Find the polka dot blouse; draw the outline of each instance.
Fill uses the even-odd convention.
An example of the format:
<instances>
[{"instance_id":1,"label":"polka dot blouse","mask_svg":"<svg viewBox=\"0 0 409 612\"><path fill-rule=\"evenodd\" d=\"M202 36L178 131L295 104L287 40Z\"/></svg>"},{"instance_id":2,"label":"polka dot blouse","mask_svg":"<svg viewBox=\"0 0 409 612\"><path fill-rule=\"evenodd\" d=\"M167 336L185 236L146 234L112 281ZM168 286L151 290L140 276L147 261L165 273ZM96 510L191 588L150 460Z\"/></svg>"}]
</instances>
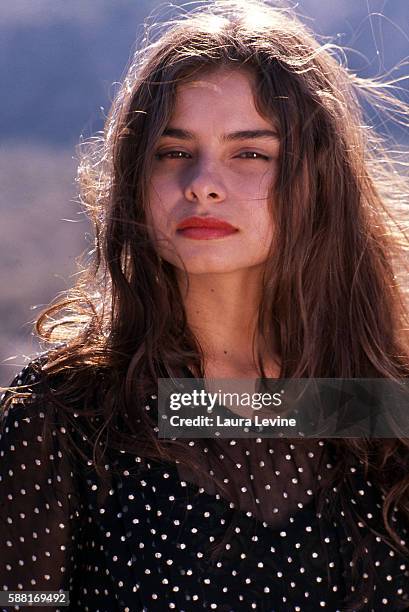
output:
<instances>
[{"instance_id":1,"label":"polka dot blouse","mask_svg":"<svg viewBox=\"0 0 409 612\"><path fill-rule=\"evenodd\" d=\"M326 499L326 512L317 512L315 488L331 475L337 460L328 440L313 439L293 442L282 439L218 439L186 440L189 450L205 471L205 476L180 464L143 460L135 453L118 452L105 466L108 482L102 485L90 458L80 467L70 451L68 431L56 409L47 407L39 394L3 408L0 435L0 582L2 590L50 591L67 590L70 594L70 607L44 609L98 612L129 612L214 610L224 612L345 611L344 601L370 582L369 594L359 611L409 610L409 560L385 540L381 517L382 494L372 482L365 479L360 463L351 460L348 509L339 504L336 487ZM11 383L15 386L39 381L39 357L24 368ZM363 540L366 559L375 568L372 582L365 563L356 565L353 556L360 536ZM403 542L407 536L407 526L396 507L392 519ZM155 415L157 397L152 395L144 408ZM345 521L346 511L354 518L354 530ZM212 478L216 475L224 484L223 492ZM231 492L232 483L239 492L238 500ZM222 546L214 555L213 546L222 540Z\"/></svg>"}]
</instances>

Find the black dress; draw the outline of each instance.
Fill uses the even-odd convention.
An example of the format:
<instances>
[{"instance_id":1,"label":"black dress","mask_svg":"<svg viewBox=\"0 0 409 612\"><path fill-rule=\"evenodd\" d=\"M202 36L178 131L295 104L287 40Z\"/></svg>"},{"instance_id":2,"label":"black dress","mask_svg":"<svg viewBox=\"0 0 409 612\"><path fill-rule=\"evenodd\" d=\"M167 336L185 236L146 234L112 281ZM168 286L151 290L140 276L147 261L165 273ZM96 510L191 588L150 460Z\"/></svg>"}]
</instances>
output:
<instances>
[{"instance_id":1,"label":"black dress","mask_svg":"<svg viewBox=\"0 0 409 612\"><path fill-rule=\"evenodd\" d=\"M0 441L0 583L2 590L47 591L69 590L70 607L48 607L43 610L130 612L177 610L187 612L199 610L281 612L294 611L343 610L343 599L370 578L363 565L354 579L352 561L357 535L346 526L344 509L338 503L336 487L331 498L327 498L328 513L317 513L314 485L326 478L337 461L327 440L310 440L304 447L282 439L252 439L187 441L208 473L207 479L176 464L153 461L144 464L139 456L119 451L105 467L110 484L102 486L90 460L79 470L66 443L68 432L55 409L46 408L40 395L13 405L3 414ZM359 609L376 612L409 609L409 560L384 541L381 514L382 494L371 481L365 480L360 463L351 460L350 510L355 519L355 528L365 540L366 559L374 564L375 576L367 603ZM228 488L232 482L240 491L240 504L234 503L228 493L222 496L211 479L215 472ZM35 382L39 375L30 363L10 384L17 385ZM403 540L407 535L407 527L396 507L393 518ZM228 539L215 557L208 550L228 529ZM156 397L152 395L144 409L155 412ZM379 536L371 535L368 525L378 530ZM52 428L43 425L51 415ZM27 609L16 606L3 609Z\"/></svg>"}]
</instances>

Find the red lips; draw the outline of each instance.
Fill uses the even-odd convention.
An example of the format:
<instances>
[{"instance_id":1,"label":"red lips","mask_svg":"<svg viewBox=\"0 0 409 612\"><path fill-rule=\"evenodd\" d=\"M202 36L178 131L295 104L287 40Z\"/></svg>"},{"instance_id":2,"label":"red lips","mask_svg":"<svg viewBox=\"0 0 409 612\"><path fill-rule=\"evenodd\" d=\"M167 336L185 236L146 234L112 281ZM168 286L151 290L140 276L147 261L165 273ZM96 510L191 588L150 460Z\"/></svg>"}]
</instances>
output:
<instances>
[{"instance_id":1,"label":"red lips","mask_svg":"<svg viewBox=\"0 0 409 612\"><path fill-rule=\"evenodd\" d=\"M201 228L212 229L225 230L231 232L238 230L233 226L227 222L217 218L213 217L202 217L194 216L185 219L180 223L178 224L177 229L181 230L191 228Z\"/></svg>"}]
</instances>

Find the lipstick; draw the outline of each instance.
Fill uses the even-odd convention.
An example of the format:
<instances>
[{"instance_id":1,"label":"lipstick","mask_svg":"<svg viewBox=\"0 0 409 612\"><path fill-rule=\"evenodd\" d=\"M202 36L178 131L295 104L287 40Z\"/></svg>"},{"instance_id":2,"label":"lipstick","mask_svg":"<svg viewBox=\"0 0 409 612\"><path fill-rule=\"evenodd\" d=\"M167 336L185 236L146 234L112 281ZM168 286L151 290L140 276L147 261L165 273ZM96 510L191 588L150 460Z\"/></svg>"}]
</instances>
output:
<instances>
[{"instance_id":1,"label":"lipstick","mask_svg":"<svg viewBox=\"0 0 409 612\"><path fill-rule=\"evenodd\" d=\"M235 233L239 230L226 221L213 217L202 217L194 216L184 219L177 227L178 233L184 237L199 240L205 240L222 238Z\"/></svg>"}]
</instances>

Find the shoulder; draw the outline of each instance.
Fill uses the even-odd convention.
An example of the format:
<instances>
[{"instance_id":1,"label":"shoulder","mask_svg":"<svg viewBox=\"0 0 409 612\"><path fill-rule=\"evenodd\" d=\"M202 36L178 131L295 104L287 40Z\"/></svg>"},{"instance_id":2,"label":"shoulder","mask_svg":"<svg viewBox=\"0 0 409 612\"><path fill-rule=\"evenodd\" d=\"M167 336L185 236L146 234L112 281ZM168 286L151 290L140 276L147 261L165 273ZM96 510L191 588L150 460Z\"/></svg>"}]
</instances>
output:
<instances>
[{"instance_id":1,"label":"shoulder","mask_svg":"<svg viewBox=\"0 0 409 612\"><path fill-rule=\"evenodd\" d=\"M44 419L45 415L44 413L45 403L43 399L46 395L45 377L42 368L46 358L45 354L40 356L32 360L17 373L7 387L5 392L0 397L0 438L9 434L13 430L30 423L32 418Z\"/></svg>"},{"instance_id":2,"label":"shoulder","mask_svg":"<svg viewBox=\"0 0 409 612\"><path fill-rule=\"evenodd\" d=\"M47 360L47 353L43 353L38 356L30 360L13 378L7 386L7 391L0 395L0 402L3 407L4 402L10 392L8 389L10 386L15 392L27 385L38 384L44 375L42 369L43 365Z\"/></svg>"},{"instance_id":3,"label":"shoulder","mask_svg":"<svg viewBox=\"0 0 409 612\"><path fill-rule=\"evenodd\" d=\"M72 451L72 441L68 425L64 421L59 412L47 399L46 386L41 366L43 361L40 357L32 361L16 375L9 386L10 390L3 394L0 404L0 495L2 510L10 518L10 522L20 525L19 512L23 511L23 515L30 509L44 507L48 514L58 511L68 515L80 501L80 471L76 456Z\"/></svg>"},{"instance_id":4,"label":"shoulder","mask_svg":"<svg viewBox=\"0 0 409 612\"><path fill-rule=\"evenodd\" d=\"M25 458L32 465L43 465L43 459L48 466L50 461L57 463L64 455L64 461L70 456L75 456L72 452L74 428L68 414L63 408L53 401L52 389L55 385L43 369L48 357L46 352L33 359L16 374L0 398L0 460L3 465L16 462L25 463Z\"/></svg>"}]
</instances>

